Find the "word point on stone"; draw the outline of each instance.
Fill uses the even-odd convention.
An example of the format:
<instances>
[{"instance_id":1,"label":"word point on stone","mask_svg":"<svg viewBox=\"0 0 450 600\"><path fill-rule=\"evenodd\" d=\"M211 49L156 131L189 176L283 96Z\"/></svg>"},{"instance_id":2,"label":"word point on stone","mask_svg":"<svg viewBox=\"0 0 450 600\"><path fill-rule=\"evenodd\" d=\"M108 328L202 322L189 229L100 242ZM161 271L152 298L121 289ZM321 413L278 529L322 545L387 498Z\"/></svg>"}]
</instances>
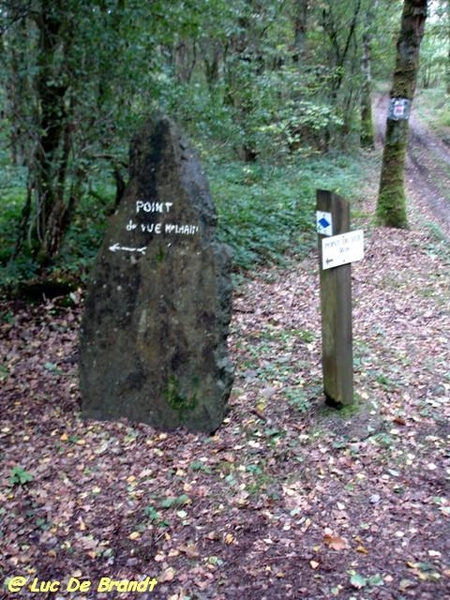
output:
<instances>
[{"instance_id":1,"label":"word point on stone","mask_svg":"<svg viewBox=\"0 0 450 600\"><path fill-rule=\"evenodd\" d=\"M228 356L227 340L231 311L231 254L227 246L217 243L215 235L217 216L206 178L191 146L171 120L163 115L149 120L130 144L130 180L120 204L107 226L104 240L94 265L87 291L80 336L80 383L83 415L88 418L110 420L124 418L150 424L159 429L170 430L183 426L190 430L212 433L222 424L233 380L233 368Z\"/></svg>"}]
</instances>

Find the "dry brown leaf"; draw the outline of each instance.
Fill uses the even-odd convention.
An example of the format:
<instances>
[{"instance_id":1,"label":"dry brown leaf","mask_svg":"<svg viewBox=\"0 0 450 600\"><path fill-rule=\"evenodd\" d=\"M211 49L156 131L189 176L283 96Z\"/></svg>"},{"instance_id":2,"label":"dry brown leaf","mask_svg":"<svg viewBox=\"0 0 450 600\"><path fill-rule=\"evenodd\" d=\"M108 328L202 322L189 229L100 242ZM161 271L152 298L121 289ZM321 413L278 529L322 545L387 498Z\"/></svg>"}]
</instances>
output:
<instances>
[{"instance_id":1,"label":"dry brown leaf","mask_svg":"<svg viewBox=\"0 0 450 600\"><path fill-rule=\"evenodd\" d=\"M187 557L193 559L193 558L197 558L199 556L199 552L195 544L191 544L183 545L178 548L180 552L184 553Z\"/></svg>"},{"instance_id":2,"label":"dry brown leaf","mask_svg":"<svg viewBox=\"0 0 450 600\"><path fill-rule=\"evenodd\" d=\"M175 569L172 567L168 567L168 568L164 570L162 574L158 577L158 582L160 583L164 583L169 582L174 580L176 573Z\"/></svg>"},{"instance_id":3,"label":"dry brown leaf","mask_svg":"<svg viewBox=\"0 0 450 600\"><path fill-rule=\"evenodd\" d=\"M339 551L344 550L348 546L346 538L342 538L338 536L332 536L328 534L327 533L324 537L324 543L330 548L334 550Z\"/></svg>"}]
</instances>

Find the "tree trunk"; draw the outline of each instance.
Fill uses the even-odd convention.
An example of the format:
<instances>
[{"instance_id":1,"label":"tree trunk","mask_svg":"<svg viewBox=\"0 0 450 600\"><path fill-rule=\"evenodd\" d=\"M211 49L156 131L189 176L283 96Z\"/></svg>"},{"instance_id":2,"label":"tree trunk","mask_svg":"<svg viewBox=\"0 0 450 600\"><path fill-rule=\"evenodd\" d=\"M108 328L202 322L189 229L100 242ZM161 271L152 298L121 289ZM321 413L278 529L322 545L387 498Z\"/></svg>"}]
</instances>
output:
<instances>
[{"instance_id":1,"label":"tree trunk","mask_svg":"<svg viewBox=\"0 0 450 600\"><path fill-rule=\"evenodd\" d=\"M362 55L361 66L362 80L360 106L361 125L360 142L363 148L375 149L375 139L372 108L372 86L371 63L371 45L374 26L374 19L378 6L378 0L376 0L368 7L365 20L366 24L362 37Z\"/></svg>"},{"instance_id":2,"label":"tree trunk","mask_svg":"<svg viewBox=\"0 0 450 600\"><path fill-rule=\"evenodd\" d=\"M307 28L308 6L308 0L296 0L295 3L294 26L294 32L295 36L294 41L294 46L293 61L300 64L305 55L306 51Z\"/></svg>"},{"instance_id":3,"label":"tree trunk","mask_svg":"<svg viewBox=\"0 0 450 600\"><path fill-rule=\"evenodd\" d=\"M385 142L376 215L379 224L391 227L408 228L408 222L406 210L406 200L404 180L408 131L408 121L410 106L414 96L419 65L420 45L423 37L427 10L427 0L404 0L403 11L401 21L401 29L397 44L397 55L392 87L390 95L391 99L387 122Z\"/></svg>"},{"instance_id":4,"label":"tree trunk","mask_svg":"<svg viewBox=\"0 0 450 600\"><path fill-rule=\"evenodd\" d=\"M362 80L360 107L361 111L361 123L360 142L362 147L372 149L374 148L374 130L372 110L371 85L371 70L370 47L369 35L365 33L362 40L363 46L363 54L361 68L363 82Z\"/></svg>"},{"instance_id":5,"label":"tree trunk","mask_svg":"<svg viewBox=\"0 0 450 600\"><path fill-rule=\"evenodd\" d=\"M448 59L446 65L446 90L447 94L450 94L450 0L447 0L447 28L448 36L447 34L448 55Z\"/></svg>"},{"instance_id":6,"label":"tree trunk","mask_svg":"<svg viewBox=\"0 0 450 600\"><path fill-rule=\"evenodd\" d=\"M450 94L450 44L449 42L448 58L447 62L446 83L446 90L447 94Z\"/></svg>"},{"instance_id":7,"label":"tree trunk","mask_svg":"<svg viewBox=\"0 0 450 600\"><path fill-rule=\"evenodd\" d=\"M239 32L230 38L229 44L224 56L224 76L225 86L224 103L235 108L237 120L242 130L242 143L237 150L240 158L246 162L255 162L259 153L256 142L254 128L251 122L251 116L254 111L256 95L255 84L256 77L263 72L263 63L259 49L259 39L251 27L251 21L246 14L239 17Z\"/></svg>"},{"instance_id":8,"label":"tree trunk","mask_svg":"<svg viewBox=\"0 0 450 600\"><path fill-rule=\"evenodd\" d=\"M329 98L332 106L339 107L343 122L338 133L340 138L343 142L350 129L349 125L352 119L353 107L352 97L354 97L354 82L357 78L350 76L356 64L354 59L359 55L356 51L356 31L361 19L362 0L354 0L344 28L342 17L336 9L336 3L329 2L327 6L322 10L322 27L329 40L330 47L329 58L329 64L331 68L331 73L329 89ZM328 150L333 136L336 132L335 124L330 124L325 133L325 143ZM346 78L349 82L348 87L343 85Z\"/></svg>"},{"instance_id":9,"label":"tree trunk","mask_svg":"<svg viewBox=\"0 0 450 600\"><path fill-rule=\"evenodd\" d=\"M174 46L171 50L171 60L175 73L176 79L181 83L189 83L196 65L197 59L197 49L195 40L181 39Z\"/></svg>"},{"instance_id":10,"label":"tree trunk","mask_svg":"<svg viewBox=\"0 0 450 600\"><path fill-rule=\"evenodd\" d=\"M13 35L6 36L2 35L0 40L2 59L6 75L4 86L5 95L4 102L4 116L9 124L9 133L11 157L12 163L17 166L24 166L27 160L26 143L26 121L32 110L32 105L27 73L24 48L28 38L28 33L23 19L19 19L20 7L8 7L7 12L11 11L11 19L17 22ZM5 43L4 37L8 38Z\"/></svg>"},{"instance_id":11,"label":"tree trunk","mask_svg":"<svg viewBox=\"0 0 450 600\"><path fill-rule=\"evenodd\" d=\"M223 54L223 47L221 42L209 38L200 40L200 47L205 70L205 76L210 93L214 93L220 80L220 65Z\"/></svg>"},{"instance_id":12,"label":"tree trunk","mask_svg":"<svg viewBox=\"0 0 450 600\"><path fill-rule=\"evenodd\" d=\"M38 121L36 131L34 151L29 161L28 192L27 202L23 212L21 225L16 246L16 253L21 249L28 231L34 257L40 265L45 265L55 257L59 250L68 223L67 219L71 212L70 201L66 201L66 183L69 157L71 150L71 128L69 122L70 104L67 99L69 84L68 74L64 64L65 55L71 43L71 33L65 20L65 8L62 0L54 0L50 3L42 2L40 9L35 11L32 16L38 31L37 68L34 84L38 109L37 114Z\"/></svg>"}]
</instances>

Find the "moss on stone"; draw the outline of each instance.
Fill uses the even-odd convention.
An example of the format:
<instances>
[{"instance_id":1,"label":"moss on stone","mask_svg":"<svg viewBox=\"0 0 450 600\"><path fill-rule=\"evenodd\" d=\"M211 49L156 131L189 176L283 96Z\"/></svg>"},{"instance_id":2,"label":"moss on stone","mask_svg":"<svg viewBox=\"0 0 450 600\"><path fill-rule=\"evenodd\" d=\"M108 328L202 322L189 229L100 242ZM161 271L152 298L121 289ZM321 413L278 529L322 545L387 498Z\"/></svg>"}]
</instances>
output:
<instances>
[{"instance_id":1,"label":"moss on stone","mask_svg":"<svg viewBox=\"0 0 450 600\"><path fill-rule=\"evenodd\" d=\"M180 391L180 387L178 379L171 375L165 393L165 398L168 406L177 413L180 420L182 421L184 417L184 412L194 410L197 405L197 394L193 393L190 397ZM198 380L193 384L197 383L198 387Z\"/></svg>"}]
</instances>

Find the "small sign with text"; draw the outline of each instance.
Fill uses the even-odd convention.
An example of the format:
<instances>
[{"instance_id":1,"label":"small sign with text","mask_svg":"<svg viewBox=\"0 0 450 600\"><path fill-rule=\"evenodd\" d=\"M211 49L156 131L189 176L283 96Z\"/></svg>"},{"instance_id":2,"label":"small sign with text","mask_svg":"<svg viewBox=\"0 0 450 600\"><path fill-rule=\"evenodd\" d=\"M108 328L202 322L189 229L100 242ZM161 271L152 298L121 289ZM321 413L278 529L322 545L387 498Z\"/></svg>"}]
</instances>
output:
<instances>
[{"instance_id":1,"label":"small sign with text","mask_svg":"<svg viewBox=\"0 0 450 600\"><path fill-rule=\"evenodd\" d=\"M322 269L327 269L336 267L364 259L364 234L363 230L358 230L322 239Z\"/></svg>"}]
</instances>

